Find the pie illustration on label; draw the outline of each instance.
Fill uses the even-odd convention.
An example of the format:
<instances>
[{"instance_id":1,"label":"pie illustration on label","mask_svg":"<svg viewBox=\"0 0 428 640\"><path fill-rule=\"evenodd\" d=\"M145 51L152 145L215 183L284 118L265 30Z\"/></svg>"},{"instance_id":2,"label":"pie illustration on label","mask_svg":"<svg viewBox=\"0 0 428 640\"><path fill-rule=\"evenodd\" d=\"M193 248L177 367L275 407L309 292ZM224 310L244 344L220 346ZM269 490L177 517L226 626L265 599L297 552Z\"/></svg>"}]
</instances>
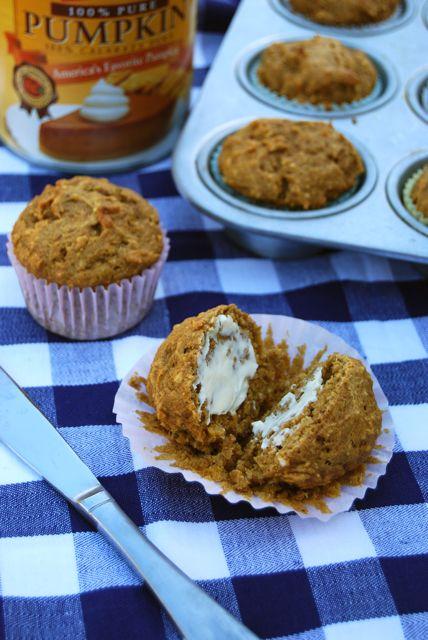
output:
<instances>
[{"instance_id":1,"label":"pie illustration on label","mask_svg":"<svg viewBox=\"0 0 428 640\"><path fill-rule=\"evenodd\" d=\"M95 161L120 157L132 154L152 146L166 134L170 126L176 102L187 83L188 74L182 69L172 70L166 65L154 70L143 71L125 74L113 74L105 79L100 79L92 88L81 107L64 116L44 121L40 126L39 143L41 151L50 156L71 161Z\"/></svg>"}]
</instances>

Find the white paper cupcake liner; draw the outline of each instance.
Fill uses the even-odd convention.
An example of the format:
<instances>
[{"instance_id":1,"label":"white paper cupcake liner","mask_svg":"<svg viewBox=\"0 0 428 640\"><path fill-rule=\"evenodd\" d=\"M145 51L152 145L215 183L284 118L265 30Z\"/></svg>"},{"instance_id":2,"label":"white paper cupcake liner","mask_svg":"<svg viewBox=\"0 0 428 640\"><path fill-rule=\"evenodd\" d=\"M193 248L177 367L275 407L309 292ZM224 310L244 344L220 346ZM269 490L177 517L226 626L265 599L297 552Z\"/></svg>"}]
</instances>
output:
<instances>
[{"instance_id":1,"label":"white paper cupcake liner","mask_svg":"<svg viewBox=\"0 0 428 640\"><path fill-rule=\"evenodd\" d=\"M414 202L411 194L414 186L419 179L423 175L424 168L420 168L420 169L414 172L407 180L404 185L402 195L404 204L409 213L423 224L428 225L428 218L422 212L418 210Z\"/></svg>"},{"instance_id":2,"label":"white paper cupcake liner","mask_svg":"<svg viewBox=\"0 0 428 640\"><path fill-rule=\"evenodd\" d=\"M144 270L141 275L137 275L106 287L102 286L84 288L61 286L36 277L27 271L15 256L10 238L7 244L8 255L17 275L29 313L41 325L50 331L75 340L95 340L110 337L126 331L141 321L151 308L157 283L169 252L169 240L163 229L163 249L159 260L149 268Z\"/></svg>"},{"instance_id":3,"label":"white paper cupcake liner","mask_svg":"<svg viewBox=\"0 0 428 640\"><path fill-rule=\"evenodd\" d=\"M286 337L291 357L296 356L299 345L306 344L305 364L309 363L322 348L326 347L327 354L337 352L348 355L363 361L373 380L373 389L377 403L382 412L382 431L371 454L378 461L366 465L365 477L362 484L358 486L342 485L340 494L333 498L325 498L325 502L331 513L324 513L310 504L306 505L307 513L297 512L292 508L282 503L266 501L256 496L250 497L241 495L234 491L224 492L220 484L206 479L193 471L175 466L173 461L157 459L158 453L155 448L167 441L164 437L146 430L140 420L137 411L154 411L137 399L135 390L129 384L130 379L135 375L147 377L153 359L161 341L150 341L145 351L122 382L116 395L113 409L118 423L122 424L124 436L129 438L136 468L155 467L167 473L181 473L188 482L199 482L209 495L221 495L232 504L241 501L249 503L256 509L272 507L282 514L295 512L303 518L312 517L326 521L336 514L348 511L357 497L361 499L369 488L374 489L379 479L385 472L393 453L394 439L393 422L388 407L388 402L375 376L356 350L339 337L318 326L299 319L283 316L253 314L253 318L262 328L264 335L271 324L275 343Z\"/></svg>"}]
</instances>

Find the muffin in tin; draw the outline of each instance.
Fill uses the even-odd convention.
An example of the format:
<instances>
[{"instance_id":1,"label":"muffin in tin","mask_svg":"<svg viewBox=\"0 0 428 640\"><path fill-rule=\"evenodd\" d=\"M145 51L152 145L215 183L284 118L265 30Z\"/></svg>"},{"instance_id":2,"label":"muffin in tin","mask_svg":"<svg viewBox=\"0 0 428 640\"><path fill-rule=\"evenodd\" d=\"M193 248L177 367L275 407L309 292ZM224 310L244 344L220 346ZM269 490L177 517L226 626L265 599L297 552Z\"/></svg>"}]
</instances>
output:
<instances>
[{"instance_id":1,"label":"muffin in tin","mask_svg":"<svg viewBox=\"0 0 428 640\"><path fill-rule=\"evenodd\" d=\"M219 444L228 433L238 435L249 426L261 393L257 373L261 351L261 331L250 317L233 305L222 305L190 318L175 326L170 334L158 349L147 380L147 389L160 423L173 439L197 449L203 450Z\"/></svg>"},{"instance_id":2,"label":"muffin in tin","mask_svg":"<svg viewBox=\"0 0 428 640\"><path fill-rule=\"evenodd\" d=\"M252 423L253 433L257 441L255 452L256 471L252 474L254 482L282 481L304 489L325 485L337 479L367 460L381 429L381 413L374 398L372 381L365 367L359 360L337 353L329 356L327 360L306 373L262 419Z\"/></svg>"},{"instance_id":3,"label":"muffin in tin","mask_svg":"<svg viewBox=\"0 0 428 640\"><path fill-rule=\"evenodd\" d=\"M25 207L14 226L9 247L9 254L17 272L29 311L37 321L50 330L75 339L97 339L123 331L142 319L151 306L157 281L168 251L168 241L161 227L157 211L148 201L132 190L115 185L103 178L77 177L59 180L53 185L49 185Z\"/></svg>"},{"instance_id":4,"label":"muffin in tin","mask_svg":"<svg viewBox=\"0 0 428 640\"><path fill-rule=\"evenodd\" d=\"M403 194L403 201L408 211L417 219L424 224L428 226L428 163L426 165L414 173L407 181L404 187Z\"/></svg>"},{"instance_id":5,"label":"muffin in tin","mask_svg":"<svg viewBox=\"0 0 428 640\"><path fill-rule=\"evenodd\" d=\"M291 121L284 119L258 119L227 137L223 143L218 159L218 167L224 182L239 194L256 202L286 209L299 210L319 209L329 205L341 196L358 185L359 179L364 173L364 164L358 152L352 144L330 124L321 122Z\"/></svg>"},{"instance_id":6,"label":"muffin in tin","mask_svg":"<svg viewBox=\"0 0 428 640\"><path fill-rule=\"evenodd\" d=\"M400 0L293 0L289 0L293 10L304 15L309 19L320 24L339 26L361 26L381 22L391 17L400 4Z\"/></svg>"},{"instance_id":7,"label":"muffin in tin","mask_svg":"<svg viewBox=\"0 0 428 640\"><path fill-rule=\"evenodd\" d=\"M371 93L377 81L377 69L364 52L347 47L337 39L316 36L309 40L273 43L263 51L257 75L261 84L277 94L300 102L321 105L329 110L333 106L360 100Z\"/></svg>"}]
</instances>

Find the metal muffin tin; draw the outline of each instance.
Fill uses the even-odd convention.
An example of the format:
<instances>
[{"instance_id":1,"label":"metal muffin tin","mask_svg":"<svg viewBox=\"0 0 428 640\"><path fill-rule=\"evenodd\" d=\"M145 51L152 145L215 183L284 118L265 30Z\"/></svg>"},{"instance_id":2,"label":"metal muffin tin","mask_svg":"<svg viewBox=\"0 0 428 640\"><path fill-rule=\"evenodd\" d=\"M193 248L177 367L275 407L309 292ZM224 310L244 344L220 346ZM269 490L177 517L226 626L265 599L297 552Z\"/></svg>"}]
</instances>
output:
<instances>
[{"instance_id":1,"label":"metal muffin tin","mask_svg":"<svg viewBox=\"0 0 428 640\"><path fill-rule=\"evenodd\" d=\"M428 68L425 68L416 74L409 82L407 86L406 96L411 107L421 119L428 123Z\"/></svg>"},{"instance_id":2,"label":"metal muffin tin","mask_svg":"<svg viewBox=\"0 0 428 640\"><path fill-rule=\"evenodd\" d=\"M427 0L422 11L423 20L424 20L426 26L428 27L428 0Z\"/></svg>"},{"instance_id":3,"label":"metal muffin tin","mask_svg":"<svg viewBox=\"0 0 428 640\"><path fill-rule=\"evenodd\" d=\"M389 192L399 194L403 175L409 175L401 161L420 149L427 136L426 123L411 110L405 96L406 85L425 61L423 52L427 50L427 31L417 6L418 0L406 0L397 14L373 33L371 26L366 41L360 28L356 39L349 38L349 29L335 30L335 35L346 44L366 51L383 66L383 100L364 112L344 114L342 109L318 110L316 116L330 122L356 146L365 164L366 174L357 189L324 209L298 212L278 209L248 200L225 185L216 170L215 162L223 138L255 118L314 119L315 113L286 111L282 105L257 98L243 80L247 66L263 47L276 40L303 40L326 30L310 22L312 31L287 19L286 13L278 13L279 0L242 0L177 146L173 157L173 174L179 191L202 212L222 223L235 241L258 254L271 257L295 257L317 252L322 247L348 248L428 264L428 240L421 224L411 225L408 219L396 214L397 204ZM386 194L387 178L390 191Z\"/></svg>"}]
</instances>

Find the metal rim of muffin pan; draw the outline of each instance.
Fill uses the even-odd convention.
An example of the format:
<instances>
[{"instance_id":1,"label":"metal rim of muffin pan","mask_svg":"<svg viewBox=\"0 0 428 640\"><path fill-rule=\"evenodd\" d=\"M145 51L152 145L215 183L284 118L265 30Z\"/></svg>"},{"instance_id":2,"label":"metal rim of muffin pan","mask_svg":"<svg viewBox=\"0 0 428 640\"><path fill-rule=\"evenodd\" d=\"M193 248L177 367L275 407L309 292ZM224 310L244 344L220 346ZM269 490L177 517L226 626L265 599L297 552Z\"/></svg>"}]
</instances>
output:
<instances>
[{"instance_id":1,"label":"metal rim of muffin pan","mask_svg":"<svg viewBox=\"0 0 428 640\"><path fill-rule=\"evenodd\" d=\"M345 27L330 25L326 25L315 22L298 13L291 8L289 0L270 0L273 7L278 13L298 26L312 30L316 29L319 33L323 33L335 35L364 36L377 35L399 28L410 20L416 12L416 4L411 0L402 0L399 6L392 16L381 22L369 24L363 26Z\"/></svg>"},{"instance_id":2,"label":"metal rim of muffin pan","mask_svg":"<svg viewBox=\"0 0 428 640\"><path fill-rule=\"evenodd\" d=\"M428 163L428 150L420 152L414 153L400 160L392 169L387 177L386 186L386 191L389 202L396 214L406 223L414 229L424 235L428 237L428 226L421 222L408 211L403 202L403 189L407 180L418 170Z\"/></svg>"},{"instance_id":3,"label":"metal rim of muffin pan","mask_svg":"<svg viewBox=\"0 0 428 640\"><path fill-rule=\"evenodd\" d=\"M259 204L243 196L228 186L221 178L220 172L216 165L221 146L226 137L257 118L258 117L236 120L228 123L214 130L209 137L205 139L196 156L196 165L199 176L206 187L215 195L222 200L248 213L267 218L302 220L317 218L339 214L359 204L371 193L377 182L377 169L375 161L367 149L352 137L348 135L345 136L356 148L363 162L365 169L365 173L356 188L351 189L333 202L328 206L319 209L303 210L291 210L277 207L267 204Z\"/></svg>"},{"instance_id":4,"label":"metal rim of muffin pan","mask_svg":"<svg viewBox=\"0 0 428 640\"><path fill-rule=\"evenodd\" d=\"M428 0L427 0L422 10L422 15L423 23L424 21L426 27L428 28Z\"/></svg>"},{"instance_id":5,"label":"metal rim of muffin pan","mask_svg":"<svg viewBox=\"0 0 428 640\"><path fill-rule=\"evenodd\" d=\"M240 83L249 94L260 101L281 111L305 117L324 118L330 118L352 117L379 108L389 101L395 94L399 85L398 75L394 67L384 56L365 47L361 49L351 42L341 39L339 40L348 48L364 51L376 68L378 76L377 84L369 96L345 105L335 105L330 109L308 103L301 103L296 100L288 99L263 86L257 79L257 69L260 63L260 57L263 51L270 45L276 42L298 42L312 38L284 38L283 34L276 36L271 36L251 45L242 55L238 62L236 69L238 79Z\"/></svg>"},{"instance_id":6,"label":"metal rim of muffin pan","mask_svg":"<svg viewBox=\"0 0 428 640\"><path fill-rule=\"evenodd\" d=\"M428 122L428 68L425 68L412 77L408 83L406 90L406 97L409 104L413 110L423 121Z\"/></svg>"}]
</instances>

